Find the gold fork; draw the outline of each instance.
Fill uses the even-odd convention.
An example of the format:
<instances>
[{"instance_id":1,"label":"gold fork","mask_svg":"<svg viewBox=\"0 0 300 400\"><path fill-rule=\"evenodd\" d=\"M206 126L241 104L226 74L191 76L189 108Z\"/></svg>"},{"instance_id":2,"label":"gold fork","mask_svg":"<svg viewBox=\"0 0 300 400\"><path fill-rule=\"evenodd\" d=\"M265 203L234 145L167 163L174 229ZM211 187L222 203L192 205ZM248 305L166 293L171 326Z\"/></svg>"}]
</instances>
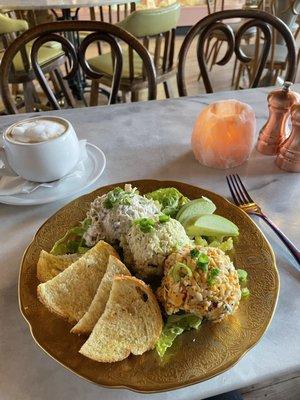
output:
<instances>
[{"instance_id":1,"label":"gold fork","mask_svg":"<svg viewBox=\"0 0 300 400\"><path fill-rule=\"evenodd\" d=\"M236 205L244 211L249 214L256 215L262 218L266 222L282 241L286 246L294 257L300 266L300 252L297 248L283 233L262 211L260 206L252 199L244 185L241 180L238 174L225 176L233 199Z\"/></svg>"}]
</instances>

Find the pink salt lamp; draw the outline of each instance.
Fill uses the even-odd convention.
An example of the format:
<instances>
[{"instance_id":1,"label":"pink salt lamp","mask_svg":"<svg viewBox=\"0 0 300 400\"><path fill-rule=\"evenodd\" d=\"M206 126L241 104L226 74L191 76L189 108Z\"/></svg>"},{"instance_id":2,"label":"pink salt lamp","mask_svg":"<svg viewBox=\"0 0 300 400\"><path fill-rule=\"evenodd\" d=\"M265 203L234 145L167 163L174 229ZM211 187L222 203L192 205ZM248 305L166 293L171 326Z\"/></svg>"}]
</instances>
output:
<instances>
[{"instance_id":1,"label":"pink salt lamp","mask_svg":"<svg viewBox=\"0 0 300 400\"><path fill-rule=\"evenodd\" d=\"M212 103L203 110L198 117L194 126L191 142L193 151L196 158L201 164L210 167L222 169L231 168L242 164L248 159L254 146L256 125L255 113L249 105L235 100L225 100Z\"/></svg>"}]
</instances>

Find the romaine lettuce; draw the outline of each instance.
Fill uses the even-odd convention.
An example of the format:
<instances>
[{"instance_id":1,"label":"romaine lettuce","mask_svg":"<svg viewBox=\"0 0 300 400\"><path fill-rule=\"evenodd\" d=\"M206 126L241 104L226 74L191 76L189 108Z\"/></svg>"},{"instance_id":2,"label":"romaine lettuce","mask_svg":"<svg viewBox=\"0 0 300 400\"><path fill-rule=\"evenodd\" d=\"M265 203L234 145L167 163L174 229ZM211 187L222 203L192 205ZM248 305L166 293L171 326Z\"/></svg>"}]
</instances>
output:
<instances>
[{"instance_id":1,"label":"romaine lettuce","mask_svg":"<svg viewBox=\"0 0 300 400\"><path fill-rule=\"evenodd\" d=\"M192 329L198 329L203 319L192 314L182 314L180 315L173 315L169 316L159 339L156 344L156 351L162 359L167 349L172 346L173 343L177 336L181 335L184 331Z\"/></svg>"},{"instance_id":2,"label":"romaine lettuce","mask_svg":"<svg viewBox=\"0 0 300 400\"><path fill-rule=\"evenodd\" d=\"M234 245L232 237L226 237L228 238L220 237L208 237L204 238L199 236L195 238L195 241L196 245L200 245L204 247L208 247L206 246L218 248L225 252L232 250Z\"/></svg>"},{"instance_id":3,"label":"romaine lettuce","mask_svg":"<svg viewBox=\"0 0 300 400\"><path fill-rule=\"evenodd\" d=\"M84 234L87 230L91 223L91 219L87 218L84 221L80 222L80 225L74 227L67 231L65 235L55 243L50 253L54 255L59 255L79 253L85 253L89 248L87 247L83 238Z\"/></svg>"},{"instance_id":4,"label":"romaine lettuce","mask_svg":"<svg viewBox=\"0 0 300 400\"><path fill-rule=\"evenodd\" d=\"M162 208L161 210L163 214L170 215L171 217L175 217L181 207L189 201L189 199L181 194L176 188L162 188L147 194L146 195L147 198L152 199L159 202Z\"/></svg>"}]
</instances>

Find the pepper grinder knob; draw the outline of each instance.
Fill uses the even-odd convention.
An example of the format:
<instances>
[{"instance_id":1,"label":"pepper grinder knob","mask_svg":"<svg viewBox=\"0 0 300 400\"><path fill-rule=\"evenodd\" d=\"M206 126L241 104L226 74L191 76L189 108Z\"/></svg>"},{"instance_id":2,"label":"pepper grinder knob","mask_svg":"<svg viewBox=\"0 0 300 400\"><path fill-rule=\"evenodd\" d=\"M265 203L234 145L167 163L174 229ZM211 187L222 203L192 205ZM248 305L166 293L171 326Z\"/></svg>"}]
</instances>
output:
<instances>
[{"instance_id":1,"label":"pepper grinder knob","mask_svg":"<svg viewBox=\"0 0 300 400\"><path fill-rule=\"evenodd\" d=\"M290 89L293 85L293 83L289 81L286 81L283 83L282 90L287 91L291 90Z\"/></svg>"}]
</instances>

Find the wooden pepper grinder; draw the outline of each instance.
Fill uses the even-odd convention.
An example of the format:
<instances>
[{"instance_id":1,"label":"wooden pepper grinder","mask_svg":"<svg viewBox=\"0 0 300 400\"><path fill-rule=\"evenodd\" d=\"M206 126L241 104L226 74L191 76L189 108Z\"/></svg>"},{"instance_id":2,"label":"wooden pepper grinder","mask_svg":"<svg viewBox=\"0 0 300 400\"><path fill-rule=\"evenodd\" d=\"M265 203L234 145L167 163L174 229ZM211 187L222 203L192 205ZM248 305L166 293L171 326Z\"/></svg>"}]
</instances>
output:
<instances>
[{"instance_id":1,"label":"wooden pepper grinder","mask_svg":"<svg viewBox=\"0 0 300 400\"><path fill-rule=\"evenodd\" d=\"M276 164L282 169L291 172L300 172L300 103L299 103L292 106L291 110L291 114L292 130L290 135L283 143L280 147L278 155L276 159Z\"/></svg>"},{"instance_id":2,"label":"wooden pepper grinder","mask_svg":"<svg viewBox=\"0 0 300 400\"><path fill-rule=\"evenodd\" d=\"M269 119L260 132L257 144L257 150L266 155L276 155L280 146L286 138L286 127L290 109L292 105L299 101L298 94L290 90L292 83L286 81L281 89L277 89L269 93L268 97Z\"/></svg>"}]
</instances>

